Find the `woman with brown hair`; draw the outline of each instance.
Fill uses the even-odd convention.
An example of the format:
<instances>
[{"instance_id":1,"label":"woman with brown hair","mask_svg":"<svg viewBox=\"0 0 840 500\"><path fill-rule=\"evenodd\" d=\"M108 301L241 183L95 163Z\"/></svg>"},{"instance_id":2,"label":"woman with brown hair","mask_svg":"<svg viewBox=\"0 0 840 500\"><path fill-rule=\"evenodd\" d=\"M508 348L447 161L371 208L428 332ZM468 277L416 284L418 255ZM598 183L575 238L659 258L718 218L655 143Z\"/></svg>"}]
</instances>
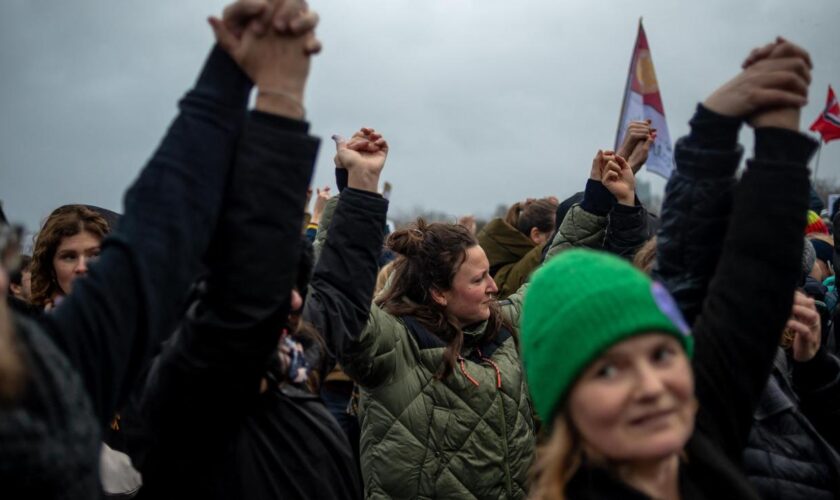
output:
<instances>
[{"instance_id":1,"label":"woman with brown hair","mask_svg":"<svg viewBox=\"0 0 840 500\"><path fill-rule=\"evenodd\" d=\"M102 240L111 230L105 218L97 212L83 205L65 205L56 209L48 216L36 238L31 267L31 302L38 307L50 309L55 306L60 298L70 293L73 280L86 274L90 263L98 257Z\"/></svg>"},{"instance_id":2,"label":"woman with brown hair","mask_svg":"<svg viewBox=\"0 0 840 500\"><path fill-rule=\"evenodd\" d=\"M418 222L413 228L393 232L386 245L398 254L389 283L371 306L383 233L384 212L360 211L346 203L344 191L337 207L312 283L304 315L331 326L322 330L338 334L328 340L344 370L360 386L361 464L367 498L523 498L534 449L533 420L515 338L521 298L516 294L501 303L496 300L497 287L489 273L489 262L474 235L462 225ZM387 150L353 150L353 140L338 143L338 163L348 169L350 177L368 178L368 191L374 191Z\"/></svg>"}]
</instances>

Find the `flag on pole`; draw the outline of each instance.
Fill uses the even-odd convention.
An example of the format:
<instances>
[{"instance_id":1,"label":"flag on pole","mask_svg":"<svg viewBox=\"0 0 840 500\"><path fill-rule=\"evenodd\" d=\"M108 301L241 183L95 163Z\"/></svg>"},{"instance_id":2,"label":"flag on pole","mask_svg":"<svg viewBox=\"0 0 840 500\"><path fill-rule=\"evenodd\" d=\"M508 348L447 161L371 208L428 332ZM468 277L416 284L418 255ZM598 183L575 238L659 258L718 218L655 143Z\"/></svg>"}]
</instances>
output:
<instances>
[{"instance_id":1,"label":"flag on pole","mask_svg":"<svg viewBox=\"0 0 840 500\"><path fill-rule=\"evenodd\" d=\"M829 84L827 99L825 108L822 113L811 126L809 130L818 132L821 135L823 142L827 143L835 139L840 139L840 105L834 92Z\"/></svg>"},{"instance_id":2,"label":"flag on pole","mask_svg":"<svg viewBox=\"0 0 840 500\"><path fill-rule=\"evenodd\" d=\"M645 32L640 18L637 37L632 54L616 138L615 147L617 151L623 140L628 126L631 121L650 119L652 128L657 128L657 137L651 148L647 162L648 170L665 178L669 178L673 169L673 151L660 92L658 86L653 63Z\"/></svg>"}]
</instances>

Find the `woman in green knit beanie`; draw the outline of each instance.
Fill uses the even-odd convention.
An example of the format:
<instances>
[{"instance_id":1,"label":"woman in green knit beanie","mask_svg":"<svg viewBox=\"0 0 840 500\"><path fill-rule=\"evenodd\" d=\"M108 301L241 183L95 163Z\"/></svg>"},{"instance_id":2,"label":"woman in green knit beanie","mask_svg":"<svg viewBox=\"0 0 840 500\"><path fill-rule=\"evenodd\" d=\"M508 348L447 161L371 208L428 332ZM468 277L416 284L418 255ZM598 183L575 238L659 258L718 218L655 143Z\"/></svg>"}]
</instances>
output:
<instances>
[{"instance_id":1,"label":"woman in green knit beanie","mask_svg":"<svg viewBox=\"0 0 840 500\"><path fill-rule=\"evenodd\" d=\"M780 38L750 54L741 73L710 96L698 109L691 123L691 134L677 142L675 154L677 170L668 185L659 239L683 250L670 260L689 259L694 228L675 225L676 213L706 201L692 195L692 180L701 176L734 176L742 150L737 144L738 127L745 121L755 128L755 156L739 180L724 245L691 332L666 288L616 256L590 250L571 250L557 256L534 274L524 298L520 327L522 360L534 408L551 433L538 451L529 497L543 500L628 499L760 498L743 473L741 462L754 411L769 376L782 331L788 327L807 341L813 330L800 316L789 317L799 272L809 188L807 163L816 146L813 140L799 133L799 110L806 100L811 63L806 51ZM773 241L773 252L756 252L755 241ZM669 286L679 288L663 259L660 276L668 276Z\"/></svg>"},{"instance_id":2,"label":"woman in green knit beanie","mask_svg":"<svg viewBox=\"0 0 840 500\"><path fill-rule=\"evenodd\" d=\"M534 406L542 421L553 424L551 442L557 451L608 450L612 459L651 459L682 448L692 432L697 407L690 364L693 340L676 304L665 289L621 258L606 253L587 250L571 250L561 254L535 273L525 298L522 320L522 354Z\"/></svg>"}]
</instances>

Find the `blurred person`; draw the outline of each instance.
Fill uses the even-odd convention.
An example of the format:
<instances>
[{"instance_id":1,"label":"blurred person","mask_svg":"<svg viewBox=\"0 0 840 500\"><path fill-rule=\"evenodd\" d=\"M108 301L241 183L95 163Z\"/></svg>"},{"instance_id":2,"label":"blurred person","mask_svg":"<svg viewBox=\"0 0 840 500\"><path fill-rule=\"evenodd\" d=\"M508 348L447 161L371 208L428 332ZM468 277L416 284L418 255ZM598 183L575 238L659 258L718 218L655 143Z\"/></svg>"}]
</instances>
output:
<instances>
[{"instance_id":1,"label":"blurred person","mask_svg":"<svg viewBox=\"0 0 840 500\"><path fill-rule=\"evenodd\" d=\"M4 300L0 308L0 341L13 347L0 349L0 372L5 400L0 409L0 478L4 495L13 498L95 498L100 494L99 463L102 431L128 396L137 377L162 339L170 333L182 314L187 291L200 269L219 211L236 144L242 130L251 81L221 49L213 49L195 85L180 103L180 111L154 155L125 196L125 211L118 228L102 241L98 260L90 266L84 278L72 280L72 293L36 322L17 314L8 314ZM71 287L59 289L57 276L53 292L66 293Z\"/></svg>"},{"instance_id":2,"label":"blurred person","mask_svg":"<svg viewBox=\"0 0 840 500\"><path fill-rule=\"evenodd\" d=\"M9 293L20 301L29 302L31 295L31 273L30 266L32 259L30 255L22 255L19 268L9 277Z\"/></svg>"},{"instance_id":3,"label":"blurred person","mask_svg":"<svg viewBox=\"0 0 840 500\"><path fill-rule=\"evenodd\" d=\"M834 275L834 238L827 234L819 233L809 233L808 237L816 252L816 261L811 272L812 277L821 283L830 277Z\"/></svg>"},{"instance_id":4,"label":"blurred person","mask_svg":"<svg viewBox=\"0 0 840 500\"><path fill-rule=\"evenodd\" d=\"M486 254L490 265L490 273L499 288L498 296L503 299L517 291L531 273L541 262L542 251L554 227L557 204L555 199L544 198L542 199L531 199L513 204L504 218L495 218L485 225L477 236L479 243ZM472 226L461 224L469 229L475 227L474 222ZM474 228L470 233L475 234Z\"/></svg>"}]
</instances>

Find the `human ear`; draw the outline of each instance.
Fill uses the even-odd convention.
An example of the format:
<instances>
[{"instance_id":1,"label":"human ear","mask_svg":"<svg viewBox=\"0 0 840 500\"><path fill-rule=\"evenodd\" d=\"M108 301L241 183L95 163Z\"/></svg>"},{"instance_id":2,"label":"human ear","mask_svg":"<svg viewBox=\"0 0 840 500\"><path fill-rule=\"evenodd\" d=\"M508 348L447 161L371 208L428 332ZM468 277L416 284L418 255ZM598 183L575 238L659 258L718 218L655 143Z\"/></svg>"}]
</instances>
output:
<instances>
[{"instance_id":1,"label":"human ear","mask_svg":"<svg viewBox=\"0 0 840 500\"><path fill-rule=\"evenodd\" d=\"M445 294L436 289L430 289L430 294L433 300L439 305L443 307L447 307L447 300Z\"/></svg>"}]
</instances>

